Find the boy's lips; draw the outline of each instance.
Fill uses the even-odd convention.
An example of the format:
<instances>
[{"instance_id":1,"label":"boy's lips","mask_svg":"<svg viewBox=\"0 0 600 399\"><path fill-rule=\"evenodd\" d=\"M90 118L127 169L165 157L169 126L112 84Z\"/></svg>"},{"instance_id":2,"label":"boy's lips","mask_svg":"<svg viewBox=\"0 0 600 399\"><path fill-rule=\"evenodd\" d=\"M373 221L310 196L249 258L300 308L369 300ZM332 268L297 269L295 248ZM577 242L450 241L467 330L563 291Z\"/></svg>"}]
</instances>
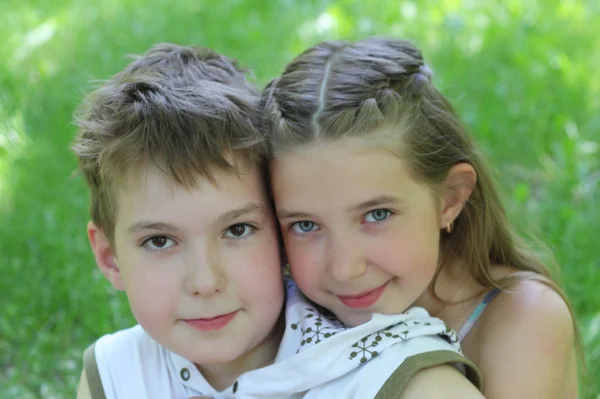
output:
<instances>
[{"instance_id":1,"label":"boy's lips","mask_svg":"<svg viewBox=\"0 0 600 399\"><path fill-rule=\"evenodd\" d=\"M346 306L353 309L363 309L368 308L375 304L379 299L383 293L388 283L387 281L386 283L375 289L363 292L356 295L346 296L338 296L341 302Z\"/></svg>"},{"instance_id":2,"label":"boy's lips","mask_svg":"<svg viewBox=\"0 0 600 399\"><path fill-rule=\"evenodd\" d=\"M221 315L214 317L209 318L189 319L182 320L194 328L201 331L214 331L219 330L227 326L233 319L237 315L238 311L236 311L226 314Z\"/></svg>"}]
</instances>

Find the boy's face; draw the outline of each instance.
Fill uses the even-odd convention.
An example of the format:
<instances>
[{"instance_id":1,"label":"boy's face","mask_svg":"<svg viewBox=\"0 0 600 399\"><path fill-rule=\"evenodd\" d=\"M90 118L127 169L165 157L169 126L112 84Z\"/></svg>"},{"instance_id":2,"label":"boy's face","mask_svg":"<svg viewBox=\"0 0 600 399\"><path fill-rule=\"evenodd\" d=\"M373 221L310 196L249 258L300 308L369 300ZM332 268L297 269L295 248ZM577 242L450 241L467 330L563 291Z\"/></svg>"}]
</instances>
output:
<instances>
[{"instance_id":1,"label":"boy's face","mask_svg":"<svg viewBox=\"0 0 600 399\"><path fill-rule=\"evenodd\" d=\"M235 360L266 342L279 317L283 302L282 278L276 227L259 172L256 168L240 175L218 172L214 175L217 186L205 179L200 180L197 188L187 189L173 183L156 168L150 168L127 181L127 187L116 194L118 207L114 240L117 253L99 254L98 237L105 239L91 224L90 238L100 267L115 287L126 291L133 313L146 332L162 345L198 364L226 363Z\"/></svg>"}]
</instances>

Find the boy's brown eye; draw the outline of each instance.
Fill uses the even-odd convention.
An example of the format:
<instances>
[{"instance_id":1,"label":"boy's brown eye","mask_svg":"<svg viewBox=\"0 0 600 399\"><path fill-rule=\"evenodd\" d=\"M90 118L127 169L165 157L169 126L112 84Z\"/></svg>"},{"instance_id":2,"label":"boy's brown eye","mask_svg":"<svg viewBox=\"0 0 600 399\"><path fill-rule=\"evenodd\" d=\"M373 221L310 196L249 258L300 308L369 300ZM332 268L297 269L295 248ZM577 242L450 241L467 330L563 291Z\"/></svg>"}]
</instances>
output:
<instances>
[{"instance_id":1,"label":"boy's brown eye","mask_svg":"<svg viewBox=\"0 0 600 399\"><path fill-rule=\"evenodd\" d=\"M230 229L231 234L234 236L238 237L243 236L246 230L246 225L242 224L239 224L232 226Z\"/></svg>"},{"instance_id":2,"label":"boy's brown eye","mask_svg":"<svg viewBox=\"0 0 600 399\"><path fill-rule=\"evenodd\" d=\"M173 239L166 236L152 236L143 242L141 246L148 252L158 252L162 251L167 250L174 246L176 243Z\"/></svg>"},{"instance_id":3,"label":"boy's brown eye","mask_svg":"<svg viewBox=\"0 0 600 399\"><path fill-rule=\"evenodd\" d=\"M239 223L228 227L226 233L225 231L224 237L232 239L244 239L254 234L253 233L257 230L256 227L246 223Z\"/></svg>"},{"instance_id":4,"label":"boy's brown eye","mask_svg":"<svg viewBox=\"0 0 600 399\"><path fill-rule=\"evenodd\" d=\"M157 237L153 237L150 241L154 247L161 248L163 247L167 244L168 240L169 239L165 236L155 236Z\"/></svg>"}]
</instances>

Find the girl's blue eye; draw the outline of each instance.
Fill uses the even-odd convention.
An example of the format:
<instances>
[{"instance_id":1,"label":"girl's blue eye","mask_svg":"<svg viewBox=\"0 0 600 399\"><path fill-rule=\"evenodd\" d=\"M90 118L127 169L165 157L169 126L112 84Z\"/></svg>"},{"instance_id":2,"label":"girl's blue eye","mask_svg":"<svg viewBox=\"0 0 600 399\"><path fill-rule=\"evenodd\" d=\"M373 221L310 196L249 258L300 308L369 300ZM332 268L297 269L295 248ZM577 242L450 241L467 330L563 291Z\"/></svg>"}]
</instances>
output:
<instances>
[{"instance_id":1,"label":"girl's blue eye","mask_svg":"<svg viewBox=\"0 0 600 399\"><path fill-rule=\"evenodd\" d=\"M143 242L142 247L146 250L150 252L156 252L164 250L171 248L175 244L174 240L166 236L154 236L149 238Z\"/></svg>"},{"instance_id":2,"label":"girl's blue eye","mask_svg":"<svg viewBox=\"0 0 600 399\"><path fill-rule=\"evenodd\" d=\"M254 233L255 228L245 223L241 223L230 226L225 233L226 238L242 239L245 238Z\"/></svg>"},{"instance_id":3,"label":"girl's blue eye","mask_svg":"<svg viewBox=\"0 0 600 399\"><path fill-rule=\"evenodd\" d=\"M392 212L386 209L377 209L367 213L365 216L364 221L368 223L378 223L388 219Z\"/></svg>"},{"instance_id":4,"label":"girl's blue eye","mask_svg":"<svg viewBox=\"0 0 600 399\"><path fill-rule=\"evenodd\" d=\"M300 221L293 223L290 227L290 228L294 233L303 234L311 232L316 230L317 229L317 225L313 222L309 221Z\"/></svg>"}]
</instances>

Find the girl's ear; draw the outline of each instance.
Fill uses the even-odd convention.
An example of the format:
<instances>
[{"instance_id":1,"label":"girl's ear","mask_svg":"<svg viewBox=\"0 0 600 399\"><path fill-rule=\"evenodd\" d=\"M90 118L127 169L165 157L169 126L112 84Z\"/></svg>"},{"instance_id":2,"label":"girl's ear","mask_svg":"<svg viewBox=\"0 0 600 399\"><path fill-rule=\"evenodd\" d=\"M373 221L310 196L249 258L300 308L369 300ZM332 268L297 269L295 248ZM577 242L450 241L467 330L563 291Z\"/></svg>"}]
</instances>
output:
<instances>
[{"instance_id":1,"label":"girl's ear","mask_svg":"<svg viewBox=\"0 0 600 399\"><path fill-rule=\"evenodd\" d=\"M103 231L98 228L94 223L90 221L87 226L87 231L89 240L98 266L104 275L112 284L117 290L125 290L120 272L113 249L109 241Z\"/></svg>"},{"instance_id":2,"label":"girl's ear","mask_svg":"<svg viewBox=\"0 0 600 399\"><path fill-rule=\"evenodd\" d=\"M477 182L477 174L472 165L465 163L459 163L451 168L446 179L442 184L441 190L442 198L441 208L440 228L443 228L449 224L452 224L464 207L472 192Z\"/></svg>"}]
</instances>

